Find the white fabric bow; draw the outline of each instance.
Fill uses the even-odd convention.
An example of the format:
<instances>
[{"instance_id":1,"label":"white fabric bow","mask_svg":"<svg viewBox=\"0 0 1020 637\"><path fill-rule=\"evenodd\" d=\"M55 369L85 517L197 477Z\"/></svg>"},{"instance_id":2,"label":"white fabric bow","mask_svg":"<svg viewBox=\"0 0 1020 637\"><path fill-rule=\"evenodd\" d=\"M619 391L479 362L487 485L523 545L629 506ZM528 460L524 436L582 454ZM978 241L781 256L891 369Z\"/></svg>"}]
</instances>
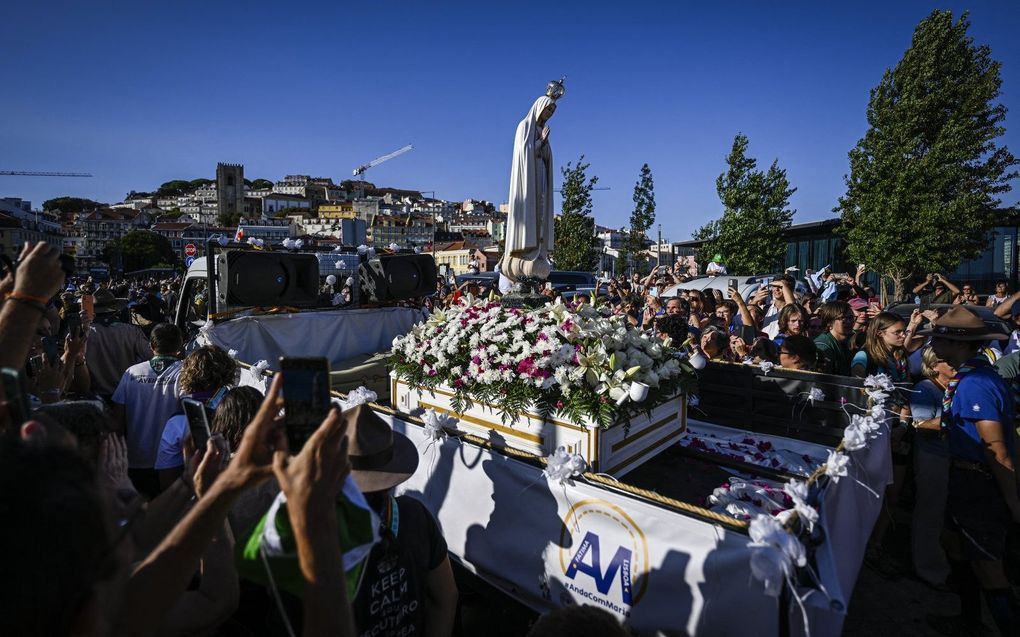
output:
<instances>
[{"instance_id":1,"label":"white fabric bow","mask_svg":"<svg viewBox=\"0 0 1020 637\"><path fill-rule=\"evenodd\" d=\"M439 413L432 409L426 409L422 416L425 434L433 441L444 441L447 437L446 428L455 428L456 419L448 414Z\"/></svg>"},{"instance_id":2,"label":"white fabric bow","mask_svg":"<svg viewBox=\"0 0 1020 637\"><path fill-rule=\"evenodd\" d=\"M552 481L556 481L564 485L570 482L572 478L583 473L587 467L585 460L578 454L572 454L567 451L565 447L559 446L555 452L546 458L547 464L543 472L546 478Z\"/></svg>"},{"instance_id":3,"label":"white fabric bow","mask_svg":"<svg viewBox=\"0 0 1020 637\"><path fill-rule=\"evenodd\" d=\"M766 594L775 597L779 596L784 580L792 576L794 566L803 567L807 563L805 550L802 544L792 535L785 530L780 522L771 516L760 513L752 519L749 526L749 534L751 541L747 544L752 551L750 563L752 575L764 584Z\"/></svg>"}]
</instances>

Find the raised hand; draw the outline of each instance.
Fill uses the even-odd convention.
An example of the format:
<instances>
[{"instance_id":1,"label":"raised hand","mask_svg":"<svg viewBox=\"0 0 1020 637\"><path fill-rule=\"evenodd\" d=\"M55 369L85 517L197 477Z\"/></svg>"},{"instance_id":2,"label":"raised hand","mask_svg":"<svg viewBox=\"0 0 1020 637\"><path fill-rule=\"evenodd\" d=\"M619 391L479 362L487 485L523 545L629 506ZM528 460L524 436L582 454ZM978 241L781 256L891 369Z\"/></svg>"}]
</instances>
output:
<instances>
[{"instance_id":1,"label":"raised hand","mask_svg":"<svg viewBox=\"0 0 1020 637\"><path fill-rule=\"evenodd\" d=\"M43 242L34 245L30 242L26 242L15 276L14 293L38 299L49 299L57 293L64 284L65 276L59 260L60 250Z\"/></svg>"}]
</instances>

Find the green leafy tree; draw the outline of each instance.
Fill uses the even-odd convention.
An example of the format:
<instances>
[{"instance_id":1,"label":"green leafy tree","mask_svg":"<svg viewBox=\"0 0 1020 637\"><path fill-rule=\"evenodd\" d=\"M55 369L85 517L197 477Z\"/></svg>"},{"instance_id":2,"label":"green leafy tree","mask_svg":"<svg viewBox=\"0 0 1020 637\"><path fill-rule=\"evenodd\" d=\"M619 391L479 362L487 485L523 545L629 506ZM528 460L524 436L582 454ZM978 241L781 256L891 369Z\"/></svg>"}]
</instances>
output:
<instances>
[{"instance_id":1,"label":"green leafy tree","mask_svg":"<svg viewBox=\"0 0 1020 637\"><path fill-rule=\"evenodd\" d=\"M255 190L270 189L274 186L273 182L269 180L259 178L261 179L256 179L251 182L250 188Z\"/></svg>"},{"instance_id":2,"label":"green leafy tree","mask_svg":"<svg viewBox=\"0 0 1020 637\"><path fill-rule=\"evenodd\" d=\"M624 267L637 272L642 275L647 274L650 268L645 253L648 229L655 223L655 212L654 184L649 165L645 162L640 171L639 178L634 188L633 199L635 207L631 214L629 231L624 239L619 258Z\"/></svg>"},{"instance_id":3,"label":"green leafy tree","mask_svg":"<svg viewBox=\"0 0 1020 637\"><path fill-rule=\"evenodd\" d=\"M1004 133L1005 106L995 102L1001 93L1000 63L993 60L988 46L977 46L967 34L969 23L966 12L955 23L950 11L934 11L916 26L911 45L893 70L887 70L878 86L871 90L867 114L869 129L849 153L850 173L845 179L847 190L834 211L841 213L842 221L839 232L846 237L848 255L855 261L863 262L893 284L895 298L902 298L909 278L915 274L946 271L955 267L963 258L976 257L987 245L990 230L1001 215L999 195L1009 192L1017 161L1004 145L999 147L995 140Z\"/></svg>"},{"instance_id":4,"label":"green leafy tree","mask_svg":"<svg viewBox=\"0 0 1020 637\"><path fill-rule=\"evenodd\" d=\"M59 210L66 213L76 213L95 209L106 205L91 199L65 196L44 201L42 205L44 210L48 211Z\"/></svg>"},{"instance_id":5,"label":"green leafy tree","mask_svg":"<svg viewBox=\"0 0 1020 637\"><path fill-rule=\"evenodd\" d=\"M705 240L698 259L705 264L716 254L721 254L729 272L743 274L765 273L779 269L786 251L786 241L782 233L790 226L795 211L789 208L789 198L797 189L790 186L785 170L779 168L777 160L772 163L767 171L758 170L756 160L746 154L750 140L739 132L735 137L730 153L726 158L727 170L718 177L716 182L717 192L724 209L721 218L710 222L696 231L693 238Z\"/></svg>"},{"instance_id":6,"label":"green leafy tree","mask_svg":"<svg viewBox=\"0 0 1020 637\"><path fill-rule=\"evenodd\" d=\"M560 215L555 218L553 260L557 269L564 270L592 272L597 267L599 255L595 233L595 223L592 214L593 205L591 193L598 180L597 176L588 177L586 172L590 165L584 162L583 153L574 167L569 161L561 170L563 178L561 193L563 201Z\"/></svg>"},{"instance_id":7,"label":"green leafy tree","mask_svg":"<svg viewBox=\"0 0 1020 637\"><path fill-rule=\"evenodd\" d=\"M177 196L193 192L196 188L189 180L171 180L160 185L155 194L158 197L164 197Z\"/></svg>"},{"instance_id":8,"label":"green leafy tree","mask_svg":"<svg viewBox=\"0 0 1020 637\"><path fill-rule=\"evenodd\" d=\"M176 264L177 256L173 250L169 240L165 237L156 233L144 230L134 230L109 243L104 250L104 260L112 265L119 266L126 272L149 268L161 264Z\"/></svg>"},{"instance_id":9,"label":"green leafy tree","mask_svg":"<svg viewBox=\"0 0 1020 637\"><path fill-rule=\"evenodd\" d=\"M232 227L238 225L243 215L239 213L220 213L217 217L218 224L222 227Z\"/></svg>"}]
</instances>

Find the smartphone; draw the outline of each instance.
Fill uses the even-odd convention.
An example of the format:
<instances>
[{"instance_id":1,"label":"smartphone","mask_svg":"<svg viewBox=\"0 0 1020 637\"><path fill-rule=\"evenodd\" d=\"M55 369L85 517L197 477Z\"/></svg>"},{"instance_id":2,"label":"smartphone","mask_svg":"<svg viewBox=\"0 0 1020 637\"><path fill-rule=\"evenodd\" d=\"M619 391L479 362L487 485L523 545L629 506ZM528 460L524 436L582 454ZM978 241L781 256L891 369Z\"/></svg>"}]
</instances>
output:
<instances>
[{"instance_id":1,"label":"smartphone","mask_svg":"<svg viewBox=\"0 0 1020 637\"><path fill-rule=\"evenodd\" d=\"M200 401L189 398L182 398L181 403L196 450L200 453L204 451L211 436L211 432L207 412L204 404Z\"/></svg>"},{"instance_id":2,"label":"smartphone","mask_svg":"<svg viewBox=\"0 0 1020 637\"><path fill-rule=\"evenodd\" d=\"M229 391L228 387L223 386L207 401L206 405L208 410L214 413L220 403Z\"/></svg>"},{"instance_id":3,"label":"smartphone","mask_svg":"<svg viewBox=\"0 0 1020 637\"><path fill-rule=\"evenodd\" d=\"M42 371L43 361L43 355L37 355L30 358L26 367L26 372L29 378L34 378Z\"/></svg>"},{"instance_id":4,"label":"smartphone","mask_svg":"<svg viewBox=\"0 0 1020 637\"><path fill-rule=\"evenodd\" d=\"M922 295L920 298L919 311L924 312L930 309L930 296L926 295Z\"/></svg>"},{"instance_id":5,"label":"smartphone","mask_svg":"<svg viewBox=\"0 0 1020 637\"><path fill-rule=\"evenodd\" d=\"M94 296L90 294L84 294L81 299L81 309L85 312L91 317L94 313Z\"/></svg>"},{"instance_id":6,"label":"smartphone","mask_svg":"<svg viewBox=\"0 0 1020 637\"><path fill-rule=\"evenodd\" d=\"M281 357L280 362L283 379L284 409L284 421L290 454L297 454L326 417L330 409L330 371L328 359L321 357Z\"/></svg>"},{"instance_id":7,"label":"smartphone","mask_svg":"<svg viewBox=\"0 0 1020 637\"><path fill-rule=\"evenodd\" d=\"M728 281L728 287L731 289L737 289L738 285L737 279L731 277Z\"/></svg>"},{"instance_id":8,"label":"smartphone","mask_svg":"<svg viewBox=\"0 0 1020 637\"><path fill-rule=\"evenodd\" d=\"M45 362L51 365L56 365L61 354L60 347L60 338L53 336L47 336L42 338L42 346L45 357Z\"/></svg>"},{"instance_id":9,"label":"smartphone","mask_svg":"<svg viewBox=\"0 0 1020 637\"><path fill-rule=\"evenodd\" d=\"M66 334L70 334L73 338L77 338L81 336L83 332L83 329L80 316L76 313L70 313L65 320L66 330Z\"/></svg>"},{"instance_id":10,"label":"smartphone","mask_svg":"<svg viewBox=\"0 0 1020 637\"><path fill-rule=\"evenodd\" d=\"M0 370L0 379L3 385L3 391L6 397L8 411L11 422L14 426L19 426L29 419L29 401L22 372L13 368L5 367Z\"/></svg>"}]
</instances>

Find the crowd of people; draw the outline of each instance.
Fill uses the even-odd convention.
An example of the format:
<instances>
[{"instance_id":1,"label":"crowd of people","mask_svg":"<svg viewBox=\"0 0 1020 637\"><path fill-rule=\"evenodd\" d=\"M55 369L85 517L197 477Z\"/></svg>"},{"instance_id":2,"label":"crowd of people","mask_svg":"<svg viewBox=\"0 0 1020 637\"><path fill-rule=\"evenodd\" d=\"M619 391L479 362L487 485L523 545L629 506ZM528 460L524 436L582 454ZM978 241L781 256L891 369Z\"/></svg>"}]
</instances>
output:
<instances>
[{"instance_id":1,"label":"crowd of people","mask_svg":"<svg viewBox=\"0 0 1020 637\"><path fill-rule=\"evenodd\" d=\"M1002 280L982 298L971 284L958 285L938 273L924 275L899 307L884 307L874 288L866 284L867 269L862 263L853 275L825 269L798 278L793 267L745 296L738 287L731 287L720 254L713 261L715 279L728 285L685 289L686 268L655 267L645 276L602 277L593 291L565 292L548 285L543 294L606 308L641 329L718 362L748 364L861 378L884 373L900 388L892 398L891 436L894 480L885 493L884 508L870 539L866 562L891 579L910 572L934 590L959 592L963 600L963 615L948 618L932 617L932 626L946 633L981 634L980 601L982 594L1003 635L1020 631L1016 604L1004 566L1008 528L1020 519L1015 476L1014 405L1020 405L1020 291L1011 294ZM909 564L884 546L903 485L910 482L914 488ZM459 286L440 280L433 305L448 306L469 298L500 296L496 283L470 279ZM1011 333L993 330L969 308L991 308Z\"/></svg>"},{"instance_id":2,"label":"crowd of people","mask_svg":"<svg viewBox=\"0 0 1020 637\"><path fill-rule=\"evenodd\" d=\"M0 365L3 369L0 418L0 540L13 549L0 593L0 634L16 636L98 635L453 635L459 595L444 538L433 515L415 498L394 495L394 489L415 472L418 451L367 406L332 410L299 452L290 453L282 422L282 374L276 374L267 392L240 383L240 366L229 353L211 344L186 351L185 334L171 321L181 292L181 279L96 281L75 277L63 267L58 249L42 243L25 245L17 262L7 264L0 282ZM291 563L300 591L277 585L269 563L253 567L260 576L246 577L238 553L262 531L273 501L284 501L294 550ZM355 582L344 569L342 546L349 531L338 513L340 489L349 478L379 519L379 541L373 545ZM529 633L539 637L564 634L559 625L599 626L603 635L625 634L616 619L601 609L582 606L537 621ZM211 436L203 448L196 445L181 406L181 398L198 400L208 415ZM204 291L200 289L185 305L188 320L203 316Z\"/></svg>"},{"instance_id":3,"label":"crowd of people","mask_svg":"<svg viewBox=\"0 0 1020 637\"><path fill-rule=\"evenodd\" d=\"M299 453L291 455L281 428L279 374L266 394L238 382L240 367L228 352L210 345L186 351L185 336L172 320L181 280L96 281L69 278L54 247L28 244L0 281L0 367L4 368L0 440L2 538L12 549L0 603L4 635L126 634L292 634L321 635L452 634L459 597L444 539L434 517L415 499L391 493L416 470L406 454L393 452L407 442L369 409L333 410ZM798 280L791 270L745 297L736 286L706 291L676 288L687 276L686 269L657 267L644 276L601 278L594 290L568 293L550 286L542 293L575 304L598 304L637 327L707 359L860 377L884 372L904 389L893 399L892 437L895 481L886 494L887 507L893 507L910 468L915 478L912 557L915 574L934 588L956 590L964 601L959 625L969 630L979 625L981 595L1001 628L1015 620L1015 604L1003 564L1007 529L1020 515L1012 470L1014 387L1020 387L1020 297L1000 284L984 303L1015 328L1007 341L964 308L981 303L973 288L932 274L914 290L935 305L903 315L883 308L862 267L852 276L824 270ZM239 576L234 557L280 492L285 496L304 592L298 597ZM344 573L335 504L340 486L350 474L379 518L382 540L372 548L360 585L350 588ZM435 295L418 300L426 310L499 294L494 284L440 282ZM553 616L535 624L533 635L560 634L565 623L615 626L595 609L570 610L569 621ZM195 447L180 399L198 400L208 411L212 435L204 449ZM888 518L883 516L873 534L868 558L882 571L896 563L882 549ZM190 300L189 313L201 314L202 291ZM403 584L390 591L396 572ZM939 311L942 301L959 307Z\"/></svg>"}]
</instances>

